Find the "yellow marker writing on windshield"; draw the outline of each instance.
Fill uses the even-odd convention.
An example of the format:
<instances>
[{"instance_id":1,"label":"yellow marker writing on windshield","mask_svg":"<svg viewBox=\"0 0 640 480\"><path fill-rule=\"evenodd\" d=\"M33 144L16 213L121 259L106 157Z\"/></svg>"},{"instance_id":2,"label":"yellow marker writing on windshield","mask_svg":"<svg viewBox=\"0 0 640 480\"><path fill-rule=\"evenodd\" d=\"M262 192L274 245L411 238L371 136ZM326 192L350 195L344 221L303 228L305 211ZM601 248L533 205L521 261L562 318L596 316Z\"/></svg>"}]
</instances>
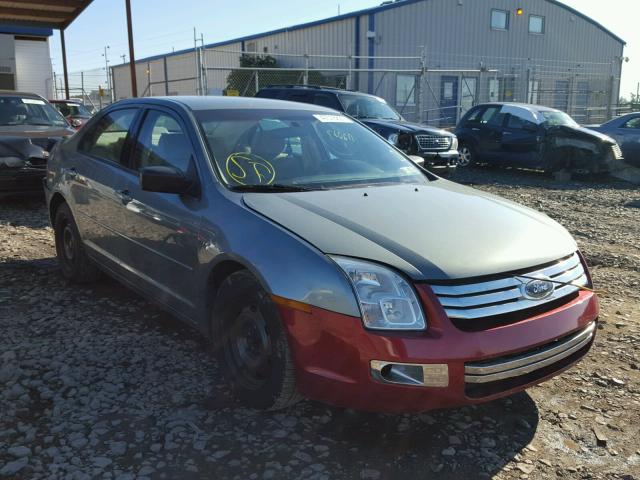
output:
<instances>
[{"instance_id":1,"label":"yellow marker writing on windshield","mask_svg":"<svg viewBox=\"0 0 640 480\"><path fill-rule=\"evenodd\" d=\"M257 155L241 152L231 154L227 159L226 166L227 174L237 183L241 185L246 185L248 181L249 177L255 177L255 184L269 184L273 182L275 178L275 169L271 163Z\"/></svg>"}]
</instances>

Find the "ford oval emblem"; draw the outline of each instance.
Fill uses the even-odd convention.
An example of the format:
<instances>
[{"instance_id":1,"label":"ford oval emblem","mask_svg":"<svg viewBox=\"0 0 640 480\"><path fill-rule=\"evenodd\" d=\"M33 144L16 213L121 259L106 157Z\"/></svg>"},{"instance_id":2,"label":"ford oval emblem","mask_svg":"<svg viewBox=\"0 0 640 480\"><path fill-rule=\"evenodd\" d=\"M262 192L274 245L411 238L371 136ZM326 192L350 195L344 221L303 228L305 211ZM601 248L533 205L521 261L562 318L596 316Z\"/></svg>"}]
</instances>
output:
<instances>
[{"instance_id":1,"label":"ford oval emblem","mask_svg":"<svg viewBox=\"0 0 640 480\"><path fill-rule=\"evenodd\" d=\"M532 300L542 300L547 298L552 295L555 289L555 285L549 278L539 278L530 281L522 285L521 290L525 298Z\"/></svg>"}]
</instances>

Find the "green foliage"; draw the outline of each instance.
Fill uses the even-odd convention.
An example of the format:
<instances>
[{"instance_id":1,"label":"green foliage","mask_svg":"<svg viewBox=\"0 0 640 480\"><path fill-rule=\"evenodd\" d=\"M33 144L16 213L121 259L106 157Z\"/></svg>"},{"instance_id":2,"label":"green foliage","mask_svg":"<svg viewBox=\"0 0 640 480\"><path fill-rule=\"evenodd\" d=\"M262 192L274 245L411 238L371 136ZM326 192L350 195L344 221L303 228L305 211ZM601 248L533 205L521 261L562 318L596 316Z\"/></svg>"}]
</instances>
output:
<instances>
[{"instance_id":1,"label":"green foliage","mask_svg":"<svg viewBox=\"0 0 640 480\"><path fill-rule=\"evenodd\" d=\"M240 66L244 68L266 68L274 70L247 70L235 69L231 71L227 77L227 90L237 90L241 96L253 96L257 93L256 84L260 88L270 85L287 85L291 84L300 85L304 83L304 69L280 69L276 59L269 55L253 55L243 54L240 58ZM316 71L310 71L308 74L308 83L311 85L334 86L343 86L336 84L341 80L338 78L328 78Z\"/></svg>"}]
</instances>

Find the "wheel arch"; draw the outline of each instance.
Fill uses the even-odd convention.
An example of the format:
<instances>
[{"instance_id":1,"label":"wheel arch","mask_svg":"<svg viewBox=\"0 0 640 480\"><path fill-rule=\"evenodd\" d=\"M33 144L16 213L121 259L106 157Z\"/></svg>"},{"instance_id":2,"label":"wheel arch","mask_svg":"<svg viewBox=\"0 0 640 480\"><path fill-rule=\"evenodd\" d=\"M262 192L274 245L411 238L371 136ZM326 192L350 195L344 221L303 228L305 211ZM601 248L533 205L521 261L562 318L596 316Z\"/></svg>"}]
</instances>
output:
<instances>
[{"instance_id":1,"label":"wheel arch","mask_svg":"<svg viewBox=\"0 0 640 480\"><path fill-rule=\"evenodd\" d=\"M67 203L66 200L62 194L56 191L51 198L49 205L49 214L50 224L53 226L55 219L55 215L58 209L62 204Z\"/></svg>"},{"instance_id":2,"label":"wheel arch","mask_svg":"<svg viewBox=\"0 0 640 480\"><path fill-rule=\"evenodd\" d=\"M220 259L212 265L208 273L206 283L206 291L207 331L210 338L213 338L212 324L210 316L211 312L214 307L218 291L224 280L234 273L241 271L246 271L254 277L267 293L271 294L271 290L267 284L263 276L252 266L248 262L234 256L226 256Z\"/></svg>"}]
</instances>

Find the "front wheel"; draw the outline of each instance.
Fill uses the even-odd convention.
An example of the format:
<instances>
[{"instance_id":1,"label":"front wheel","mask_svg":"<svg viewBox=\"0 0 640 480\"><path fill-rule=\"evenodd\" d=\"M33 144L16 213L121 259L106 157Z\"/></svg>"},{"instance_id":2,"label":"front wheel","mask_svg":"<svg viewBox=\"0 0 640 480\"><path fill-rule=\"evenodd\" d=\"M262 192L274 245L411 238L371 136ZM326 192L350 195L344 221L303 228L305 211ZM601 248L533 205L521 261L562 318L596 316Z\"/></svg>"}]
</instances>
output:
<instances>
[{"instance_id":1,"label":"front wheel","mask_svg":"<svg viewBox=\"0 0 640 480\"><path fill-rule=\"evenodd\" d=\"M470 167L476 163L476 152L473 146L466 144L462 144L459 149L459 154L458 167Z\"/></svg>"},{"instance_id":2,"label":"front wheel","mask_svg":"<svg viewBox=\"0 0 640 480\"><path fill-rule=\"evenodd\" d=\"M277 410L293 405L301 399L296 389L295 372L285 331L277 310L269 296L254 277L248 271L239 271L229 276L219 288L212 314L214 342L219 345L218 352L218 361L237 398L247 407L269 410Z\"/></svg>"}]
</instances>

